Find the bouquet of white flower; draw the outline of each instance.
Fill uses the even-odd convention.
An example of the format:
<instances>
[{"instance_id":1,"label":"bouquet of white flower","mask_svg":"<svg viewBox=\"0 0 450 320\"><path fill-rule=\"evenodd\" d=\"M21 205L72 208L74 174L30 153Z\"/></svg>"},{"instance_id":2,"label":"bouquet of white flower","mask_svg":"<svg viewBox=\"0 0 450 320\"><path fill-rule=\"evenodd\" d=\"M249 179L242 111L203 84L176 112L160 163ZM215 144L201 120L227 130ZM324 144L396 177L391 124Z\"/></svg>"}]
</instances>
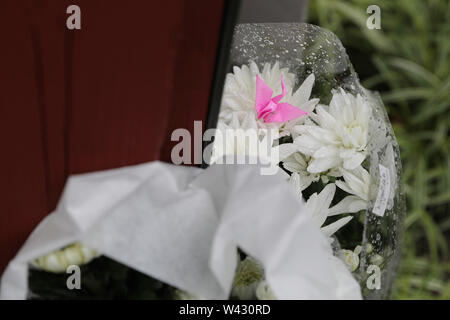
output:
<instances>
[{"instance_id":1,"label":"bouquet of white flower","mask_svg":"<svg viewBox=\"0 0 450 320\"><path fill-rule=\"evenodd\" d=\"M399 257L399 243L404 207L400 185L401 166L398 147L381 100L361 86L342 45L334 35L315 26L304 24L241 25L236 28L231 55L232 70L226 77L210 168L206 170L156 163L72 177L69 181L57 209L35 231L16 258L11 262L2 280L1 295L6 298L59 299L69 298L194 299L198 298L263 299L355 299L387 297ZM258 168L227 164L227 160L242 155L245 159L264 158L279 169L273 176L262 176ZM250 144L235 134L244 131L258 138ZM80 279L67 277L71 266L79 266ZM260 142L267 138L269 143L265 151Z\"/></svg>"},{"instance_id":2,"label":"bouquet of white flower","mask_svg":"<svg viewBox=\"0 0 450 320\"><path fill-rule=\"evenodd\" d=\"M248 144L248 140L237 137L240 132L255 132L257 137L268 136L268 129L272 132L271 144L272 150L259 149L259 156L277 162L288 175L288 179L297 195L304 199L309 213L316 224L334 245L336 255L342 258L359 281L367 298L387 297L399 256L399 244L404 206L400 185L401 165L398 146L382 103L377 95L366 90L361 86L342 45L335 35L316 26L305 24L256 24L237 26L231 56L232 72L227 75L219 117L218 129L223 132L215 143L212 162L218 161L223 154L232 155L248 154L257 149ZM275 149L278 157L272 156Z\"/></svg>"}]
</instances>

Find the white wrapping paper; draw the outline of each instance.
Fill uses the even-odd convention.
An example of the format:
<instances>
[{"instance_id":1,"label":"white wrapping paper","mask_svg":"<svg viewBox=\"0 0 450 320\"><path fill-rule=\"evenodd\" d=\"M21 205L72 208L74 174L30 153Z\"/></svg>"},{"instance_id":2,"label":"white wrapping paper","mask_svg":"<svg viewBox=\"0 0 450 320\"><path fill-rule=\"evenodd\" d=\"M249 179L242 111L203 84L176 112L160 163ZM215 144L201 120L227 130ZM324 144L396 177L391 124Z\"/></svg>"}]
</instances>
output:
<instances>
[{"instance_id":1,"label":"white wrapping paper","mask_svg":"<svg viewBox=\"0 0 450 320\"><path fill-rule=\"evenodd\" d=\"M236 266L237 246L263 263L266 274L266 278L275 295L280 299L361 299L360 288L342 262L333 256L329 242L312 222L303 204L291 190L283 175L266 176L260 175L260 167L253 165L214 165L205 170L189 167L183 167L157 162L70 177L56 210L40 223L16 256L10 263L1 280L0 295L1 299L24 299L27 295L27 274L29 261L74 242L79 241L113 259L137 270L202 298L217 299L227 299L230 291Z\"/></svg>"}]
</instances>

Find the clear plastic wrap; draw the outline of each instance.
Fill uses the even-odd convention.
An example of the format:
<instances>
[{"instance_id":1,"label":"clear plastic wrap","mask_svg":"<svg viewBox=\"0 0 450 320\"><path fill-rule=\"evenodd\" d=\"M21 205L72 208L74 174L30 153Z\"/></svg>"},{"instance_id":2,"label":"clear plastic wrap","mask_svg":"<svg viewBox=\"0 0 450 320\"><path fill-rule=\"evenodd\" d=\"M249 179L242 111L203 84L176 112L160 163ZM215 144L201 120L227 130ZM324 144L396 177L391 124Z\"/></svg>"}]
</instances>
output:
<instances>
[{"instance_id":1,"label":"clear plastic wrap","mask_svg":"<svg viewBox=\"0 0 450 320\"><path fill-rule=\"evenodd\" d=\"M348 261L355 258L353 276L359 280L365 299L387 298L393 283L400 255L400 248L405 207L401 185L401 164L398 146L384 106L378 94L362 87L342 44L334 34L317 26L306 24L243 24L236 27L230 58L230 73L228 74L219 118L219 127L251 128L248 118L255 121L257 128L278 128L282 137L280 143L292 143L295 138L291 127L301 124L304 133L308 130L304 122L317 125L317 110L304 102L308 100L321 99L317 105L325 105L324 109L330 110L329 105L334 96L343 91L342 99L360 96L369 107L368 132L367 140L364 144L364 159L361 163L363 174L361 179L368 183L368 189L365 195L367 205L365 210L353 213L353 219L333 236L336 255L345 255ZM285 79L288 92L285 101L302 108L299 104L295 105L294 93L305 88L311 73L315 79L310 96L306 95L301 101L315 117L292 124L288 122L281 124L266 123L253 109L254 102L250 98L256 93L253 84L257 75L261 76L276 93L280 93L280 76ZM319 193L329 181L320 183L319 174L313 177L306 171L300 177L302 196L306 201L314 192ZM343 174L332 174L330 169L325 175L330 180L338 185L343 185ZM374 275L379 266L381 284L378 289L373 286ZM238 84L247 86L248 91L239 91ZM335 198L343 199L338 187ZM289 165L283 166L283 160L280 165L290 174ZM292 164L291 158L287 158L288 164ZM305 187L305 179L309 185Z\"/></svg>"}]
</instances>

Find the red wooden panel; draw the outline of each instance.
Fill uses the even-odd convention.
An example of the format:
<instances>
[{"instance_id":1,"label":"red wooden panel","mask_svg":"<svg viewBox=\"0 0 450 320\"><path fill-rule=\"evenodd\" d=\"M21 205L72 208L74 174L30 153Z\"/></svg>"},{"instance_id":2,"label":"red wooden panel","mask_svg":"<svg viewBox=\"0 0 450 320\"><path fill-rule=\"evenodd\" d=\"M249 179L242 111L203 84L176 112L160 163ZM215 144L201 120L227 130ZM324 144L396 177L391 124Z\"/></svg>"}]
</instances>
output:
<instances>
[{"instance_id":1,"label":"red wooden panel","mask_svg":"<svg viewBox=\"0 0 450 320\"><path fill-rule=\"evenodd\" d=\"M40 95L36 83L36 74L34 49L31 39L31 26L29 22L29 13L24 7L15 5L13 1L0 1L0 38L2 42L0 50L0 139L1 143L0 170L0 193L1 197L0 226L0 272L7 260L11 258L32 230L41 219L47 210L45 175L45 151L42 138L41 117L39 110Z\"/></svg>"},{"instance_id":2,"label":"red wooden panel","mask_svg":"<svg viewBox=\"0 0 450 320\"><path fill-rule=\"evenodd\" d=\"M171 142L170 136L174 129L181 128L186 128L193 134L193 120L203 121L203 129L205 129L205 123L208 109L209 87L204 85L211 83L215 63L219 32L222 20L218 19L222 5L217 1L186 1L183 12L182 22L183 26L177 36L178 48L176 52L175 75L173 80L174 92L172 99L168 128L162 140L161 159L169 162L171 149L178 142Z\"/></svg>"},{"instance_id":3,"label":"red wooden panel","mask_svg":"<svg viewBox=\"0 0 450 320\"><path fill-rule=\"evenodd\" d=\"M224 1L203 1L174 0L155 3L147 0L121 1L95 0L1 0L0 5L0 32L2 43L0 54L0 129L2 145L0 192L2 201L0 216L0 272L39 221L55 207L68 174L106 169L170 157L170 135L173 129L180 127L191 128L194 120L205 120L215 60ZM80 5L82 13L82 30L69 31L65 26L66 7L70 4Z\"/></svg>"},{"instance_id":4,"label":"red wooden panel","mask_svg":"<svg viewBox=\"0 0 450 320\"><path fill-rule=\"evenodd\" d=\"M81 1L82 12L85 12L82 30L74 33L71 93L72 101L69 107L69 150L68 159L70 172L75 173L109 168L158 159L168 121L175 68L174 60L177 44L175 35L181 26L179 18L182 14L182 1L171 1L159 2L157 8L152 1L123 1L119 8L111 5L111 1Z\"/></svg>"},{"instance_id":5,"label":"red wooden panel","mask_svg":"<svg viewBox=\"0 0 450 320\"><path fill-rule=\"evenodd\" d=\"M67 41L70 37L65 37L67 29L65 22L67 16L63 14L71 0L28 0L23 2L23 6L28 13L27 19L30 24L30 38L33 47L35 76L35 80L38 93L38 102L40 113L42 138L44 145L44 153L47 199L47 211L52 210L56 205L67 175L67 169L65 163L65 140L66 98L66 88L65 83L67 66L70 66L71 62L65 55Z\"/></svg>"}]
</instances>

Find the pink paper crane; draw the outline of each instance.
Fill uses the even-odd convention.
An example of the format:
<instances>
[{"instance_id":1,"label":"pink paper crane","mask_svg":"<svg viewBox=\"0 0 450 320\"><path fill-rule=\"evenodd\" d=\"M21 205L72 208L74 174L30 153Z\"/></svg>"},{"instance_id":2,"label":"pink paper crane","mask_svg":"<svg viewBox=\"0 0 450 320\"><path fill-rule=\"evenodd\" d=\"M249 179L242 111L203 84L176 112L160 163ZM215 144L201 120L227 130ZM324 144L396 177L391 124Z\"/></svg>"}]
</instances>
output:
<instances>
[{"instance_id":1,"label":"pink paper crane","mask_svg":"<svg viewBox=\"0 0 450 320\"><path fill-rule=\"evenodd\" d=\"M283 76L281 79L282 93L279 95L272 98L273 91L257 74L256 79L256 87L255 108L259 119L263 119L264 122L272 122L283 123L303 115L307 115L307 112L296 107L288 103L278 103L286 94L286 90Z\"/></svg>"}]
</instances>

